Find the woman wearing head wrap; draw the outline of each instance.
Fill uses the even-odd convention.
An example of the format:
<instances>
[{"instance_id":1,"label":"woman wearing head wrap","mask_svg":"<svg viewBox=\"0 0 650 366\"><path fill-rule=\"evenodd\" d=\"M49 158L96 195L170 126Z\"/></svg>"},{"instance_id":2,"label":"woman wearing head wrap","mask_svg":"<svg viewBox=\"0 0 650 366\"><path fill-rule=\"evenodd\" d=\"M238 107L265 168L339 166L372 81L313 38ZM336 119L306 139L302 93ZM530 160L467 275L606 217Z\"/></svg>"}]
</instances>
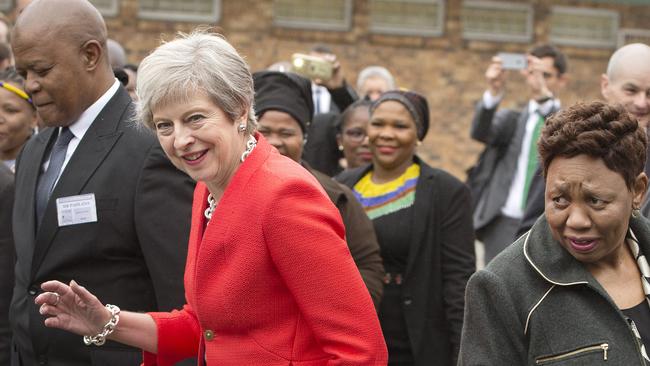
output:
<instances>
[{"instance_id":1,"label":"woman wearing head wrap","mask_svg":"<svg viewBox=\"0 0 650 366\"><path fill-rule=\"evenodd\" d=\"M8 317L9 307L13 291L15 258L11 216L14 199L14 172L15 160L23 146L32 135L37 123L37 114L30 97L24 90L24 80L12 67L0 72L0 364L8 364L9 360L11 340Z\"/></svg>"},{"instance_id":2,"label":"woman wearing head wrap","mask_svg":"<svg viewBox=\"0 0 650 366\"><path fill-rule=\"evenodd\" d=\"M475 269L472 222L469 191L462 183L444 171L430 167L415 155L416 147L426 134L429 126L429 113L426 99L417 93L404 91L388 91L373 103L367 132L369 146L373 156L372 165L344 172L336 178L351 187L374 223L386 270L384 295L380 308L380 319L389 351L389 365L455 365L460 339L466 282Z\"/></svg>"},{"instance_id":3,"label":"woman wearing head wrap","mask_svg":"<svg viewBox=\"0 0 650 366\"><path fill-rule=\"evenodd\" d=\"M30 96L24 90L24 80L12 67L0 72L0 159L8 167L14 171L15 160L18 154L26 142L32 135L37 124L37 114Z\"/></svg>"},{"instance_id":4,"label":"woman wearing head wrap","mask_svg":"<svg viewBox=\"0 0 650 366\"><path fill-rule=\"evenodd\" d=\"M552 116L543 127L538 147L545 183L545 212L527 233L509 246L467 282L467 301L459 366L495 365L595 365L644 366L650 364L648 349L650 345L650 269L647 258L650 253L650 225L639 211L648 187L648 178L644 172L647 142L646 129L620 105L593 102L577 104Z\"/></svg>"},{"instance_id":5,"label":"woman wearing head wrap","mask_svg":"<svg viewBox=\"0 0 650 366\"><path fill-rule=\"evenodd\" d=\"M101 346L107 339L142 348L146 365L167 366L189 357L199 356L199 365L382 365L386 363L385 345L372 301L346 246L340 215L314 178L297 163L279 154L256 130L257 125L253 107L253 82L248 66L232 46L218 35L196 33L160 46L142 62L138 72L139 120L155 132L166 154L176 167L198 181L194 197L185 279L186 305L179 312L146 314L123 311L112 305L103 306L96 297L73 281L69 286L52 280L41 285L45 291L36 298L41 313L48 316L44 324L84 335L85 344Z\"/></svg>"}]
</instances>

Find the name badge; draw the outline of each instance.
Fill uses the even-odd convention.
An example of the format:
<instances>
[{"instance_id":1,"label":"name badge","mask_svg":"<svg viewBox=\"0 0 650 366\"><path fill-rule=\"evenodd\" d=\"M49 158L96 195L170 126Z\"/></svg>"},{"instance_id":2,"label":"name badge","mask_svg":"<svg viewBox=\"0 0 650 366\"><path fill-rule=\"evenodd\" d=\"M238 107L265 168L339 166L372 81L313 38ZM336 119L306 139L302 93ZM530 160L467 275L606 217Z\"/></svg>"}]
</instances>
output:
<instances>
[{"instance_id":1,"label":"name badge","mask_svg":"<svg viewBox=\"0 0 650 366\"><path fill-rule=\"evenodd\" d=\"M87 223L97 221L97 217L95 197L93 193L89 194L79 195L75 196L63 197L56 199L57 209L58 223L60 227L65 226Z\"/></svg>"}]
</instances>

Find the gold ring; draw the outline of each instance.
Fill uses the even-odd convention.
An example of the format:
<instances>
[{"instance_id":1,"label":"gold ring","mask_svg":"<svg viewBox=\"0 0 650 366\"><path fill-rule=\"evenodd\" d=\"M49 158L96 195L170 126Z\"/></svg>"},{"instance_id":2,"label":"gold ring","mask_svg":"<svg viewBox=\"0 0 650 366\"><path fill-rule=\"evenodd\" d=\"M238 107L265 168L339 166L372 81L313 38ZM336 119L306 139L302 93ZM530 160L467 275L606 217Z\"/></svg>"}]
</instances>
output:
<instances>
[{"instance_id":1,"label":"gold ring","mask_svg":"<svg viewBox=\"0 0 650 366\"><path fill-rule=\"evenodd\" d=\"M52 306L57 306L57 305L60 301L61 297L58 293L54 292L53 293L56 297L56 299L54 303L53 302Z\"/></svg>"}]
</instances>

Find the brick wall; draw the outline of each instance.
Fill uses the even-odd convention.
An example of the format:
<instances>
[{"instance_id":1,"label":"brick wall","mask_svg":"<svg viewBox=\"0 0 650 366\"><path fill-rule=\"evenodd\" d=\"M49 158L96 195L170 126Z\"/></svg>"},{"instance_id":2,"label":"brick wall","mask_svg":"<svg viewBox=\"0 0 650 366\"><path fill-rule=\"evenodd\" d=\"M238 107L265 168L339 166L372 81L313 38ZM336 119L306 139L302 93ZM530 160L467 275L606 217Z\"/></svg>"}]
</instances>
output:
<instances>
[{"instance_id":1,"label":"brick wall","mask_svg":"<svg viewBox=\"0 0 650 366\"><path fill-rule=\"evenodd\" d=\"M281 60L289 60L292 53L307 50L316 43L328 43L337 54L345 69L348 81L355 83L357 72L367 65L376 64L385 66L393 72L399 85L425 94L430 102L432 127L424 143L419 149L423 158L434 166L442 167L463 180L465 169L473 164L482 147L468 137L474 102L480 98L485 86L483 74L491 57L498 51L524 52L529 48L528 44L474 41L464 40L460 33L460 16L461 0L447 0L445 35L441 37L390 36L368 33L368 1L354 0L352 30L344 32L333 32L280 28L272 26L272 0L222 0L221 21L215 25L246 58L254 71ZM143 20L137 18L137 0L121 0L119 16L107 18L109 36L124 44L131 62L138 62L163 39L172 39L176 31L188 32L199 24ZM592 100L600 97L599 76L605 69L611 50L563 47L569 58L570 83L561 96L564 106L582 100ZM618 10L621 16L621 27L634 28L649 28L650 6L613 5L600 2L569 0L532 0L535 12L534 27L534 42L548 41L548 18L551 5L585 6ZM526 102L522 79L514 72L508 82L509 93L504 101L504 106L516 106Z\"/></svg>"}]
</instances>

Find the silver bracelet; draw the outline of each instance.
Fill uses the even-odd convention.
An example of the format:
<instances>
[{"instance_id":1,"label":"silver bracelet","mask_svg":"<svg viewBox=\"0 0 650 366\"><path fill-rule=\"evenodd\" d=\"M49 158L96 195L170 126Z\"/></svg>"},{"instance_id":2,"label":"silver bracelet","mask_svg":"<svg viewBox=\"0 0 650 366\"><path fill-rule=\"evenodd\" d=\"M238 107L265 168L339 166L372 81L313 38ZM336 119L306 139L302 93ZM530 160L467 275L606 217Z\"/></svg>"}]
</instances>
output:
<instances>
[{"instance_id":1,"label":"silver bracelet","mask_svg":"<svg viewBox=\"0 0 650 366\"><path fill-rule=\"evenodd\" d=\"M100 346L104 345L106 341L106 337L110 335L115 329L119 321L120 308L114 305L106 304L105 306L111 313L111 317L109 321L105 324L101 332L94 336L84 336L83 339L85 345L89 346L94 344L96 346Z\"/></svg>"}]
</instances>

